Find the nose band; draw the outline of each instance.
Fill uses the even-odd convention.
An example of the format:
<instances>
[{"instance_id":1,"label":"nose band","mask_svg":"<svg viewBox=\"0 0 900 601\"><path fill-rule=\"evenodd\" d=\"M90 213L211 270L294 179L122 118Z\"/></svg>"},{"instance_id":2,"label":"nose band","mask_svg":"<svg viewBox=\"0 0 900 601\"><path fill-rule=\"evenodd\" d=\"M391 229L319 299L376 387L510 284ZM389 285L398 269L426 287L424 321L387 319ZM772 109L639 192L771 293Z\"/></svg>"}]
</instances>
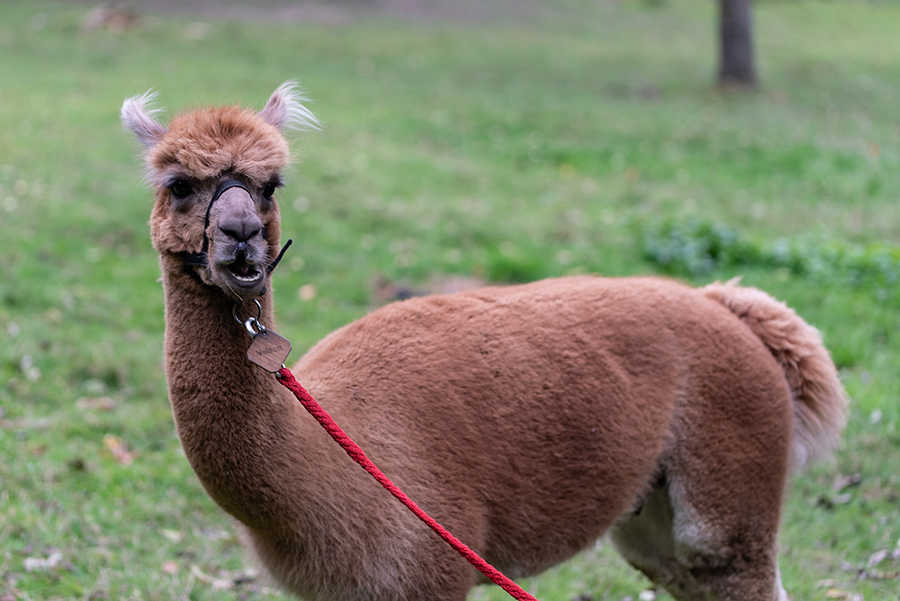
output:
<instances>
[{"instance_id":1,"label":"nose band","mask_svg":"<svg viewBox=\"0 0 900 601\"><path fill-rule=\"evenodd\" d=\"M208 259L209 239L207 233L210 222L211 210L215 202L228 190L236 187L244 190L249 196L251 191L240 181L234 178L230 178L219 184L207 207L205 215L203 244L200 252L186 252L182 253L185 263L186 271L194 277L200 277L189 267L198 266L208 267Z\"/></svg>"},{"instance_id":2,"label":"nose band","mask_svg":"<svg viewBox=\"0 0 900 601\"><path fill-rule=\"evenodd\" d=\"M225 192L234 188L238 188L244 190L248 197L252 199L249 189L240 181L233 178L221 182L209 203L206 211L204 227L204 240L201 252L205 254L208 252L209 240L207 235L207 231L209 227L211 211L213 205Z\"/></svg>"}]
</instances>

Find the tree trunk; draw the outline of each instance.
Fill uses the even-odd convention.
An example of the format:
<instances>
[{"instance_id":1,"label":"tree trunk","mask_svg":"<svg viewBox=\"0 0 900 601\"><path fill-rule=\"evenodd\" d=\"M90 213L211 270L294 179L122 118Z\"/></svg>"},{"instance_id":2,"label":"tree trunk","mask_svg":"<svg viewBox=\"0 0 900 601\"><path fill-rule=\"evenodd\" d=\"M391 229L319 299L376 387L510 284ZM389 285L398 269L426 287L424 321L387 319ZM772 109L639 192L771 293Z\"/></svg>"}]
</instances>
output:
<instances>
[{"instance_id":1,"label":"tree trunk","mask_svg":"<svg viewBox=\"0 0 900 601\"><path fill-rule=\"evenodd\" d=\"M719 0L720 8L720 67L718 77L718 85L726 87L753 87L757 84L752 37L752 25L751 0Z\"/></svg>"}]
</instances>

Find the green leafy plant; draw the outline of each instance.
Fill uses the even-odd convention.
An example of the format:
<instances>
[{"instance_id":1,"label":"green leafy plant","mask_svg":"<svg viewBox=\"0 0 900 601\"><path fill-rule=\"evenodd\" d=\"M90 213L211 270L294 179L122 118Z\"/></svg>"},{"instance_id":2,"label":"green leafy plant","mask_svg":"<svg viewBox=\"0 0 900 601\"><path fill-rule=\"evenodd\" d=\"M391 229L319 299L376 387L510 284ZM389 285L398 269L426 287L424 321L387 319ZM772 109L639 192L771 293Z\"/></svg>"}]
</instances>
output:
<instances>
[{"instance_id":1,"label":"green leafy plant","mask_svg":"<svg viewBox=\"0 0 900 601\"><path fill-rule=\"evenodd\" d=\"M671 273L696 276L706 275L717 269L739 266L785 269L796 275L810 276L813 280L842 282L854 285L870 285L893 289L900 281L900 248L881 243L855 244L834 239L824 240L813 236L783 237L770 241L753 239L722 223L699 220L679 221L671 219L663 223L643 228L640 240L643 257Z\"/></svg>"}]
</instances>

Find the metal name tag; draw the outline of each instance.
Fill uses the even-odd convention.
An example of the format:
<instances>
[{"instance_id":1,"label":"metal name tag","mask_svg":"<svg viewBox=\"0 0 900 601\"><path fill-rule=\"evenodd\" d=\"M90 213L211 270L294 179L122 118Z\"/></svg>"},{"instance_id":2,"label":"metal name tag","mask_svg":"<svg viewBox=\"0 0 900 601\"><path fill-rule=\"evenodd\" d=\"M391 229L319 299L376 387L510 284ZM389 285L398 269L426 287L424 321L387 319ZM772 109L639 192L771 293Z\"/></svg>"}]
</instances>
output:
<instances>
[{"instance_id":1,"label":"metal name tag","mask_svg":"<svg viewBox=\"0 0 900 601\"><path fill-rule=\"evenodd\" d=\"M292 348L289 340L267 329L263 329L256 333L247 352L248 360L269 372L276 373L282 368Z\"/></svg>"}]
</instances>

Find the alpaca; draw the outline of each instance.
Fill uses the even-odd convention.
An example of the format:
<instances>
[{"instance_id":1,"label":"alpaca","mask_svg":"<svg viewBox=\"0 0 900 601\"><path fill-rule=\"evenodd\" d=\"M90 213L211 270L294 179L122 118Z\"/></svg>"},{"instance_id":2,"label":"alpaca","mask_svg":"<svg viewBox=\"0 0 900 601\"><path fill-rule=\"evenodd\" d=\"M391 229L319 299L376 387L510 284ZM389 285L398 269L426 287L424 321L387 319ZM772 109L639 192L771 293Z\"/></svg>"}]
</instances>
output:
<instances>
[{"instance_id":1,"label":"alpaca","mask_svg":"<svg viewBox=\"0 0 900 601\"><path fill-rule=\"evenodd\" d=\"M679 600L786 601L775 558L782 494L791 470L830 451L843 427L846 401L837 373L817 331L767 294L732 282L695 289L668 279L582 276L409 299L383 307L327 336L298 361L293 372L384 472L428 512L488 561L513 578L533 575L578 553L607 533L626 560ZM283 131L318 126L291 83L278 87L260 113L232 106L194 110L160 123L146 95L125 100L122 121L141 143L156 197L149 228L160 258L166 310L165 365L172 412L187 459L209 496L237 521L248 550L283 589L308 601L463 601L481 576L356 466L271 375L246 359L251 338L236 319L258 316L264 326L274 326L270 270L280 245L279 209L274 195L291 155Z\"/></svg>"}]
</instances>

